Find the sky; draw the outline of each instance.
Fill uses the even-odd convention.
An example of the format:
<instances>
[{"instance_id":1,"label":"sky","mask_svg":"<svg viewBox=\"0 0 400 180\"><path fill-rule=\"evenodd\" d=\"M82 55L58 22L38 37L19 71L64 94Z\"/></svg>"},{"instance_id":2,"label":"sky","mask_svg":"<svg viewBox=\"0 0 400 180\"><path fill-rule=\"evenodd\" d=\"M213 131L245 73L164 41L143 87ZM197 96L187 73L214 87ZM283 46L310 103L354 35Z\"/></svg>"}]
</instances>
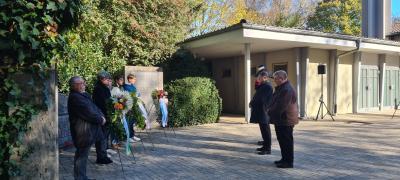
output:
<instances>
[{"instance_id":1,"label":"sky","mask_svg":"<svg viewBox=\"0 0 400 180\"><path fill-rule=\"evenodd\" d=\"M392 16L398 16L396 17L400 16L400 0L392 0Z\"/></svg>"}]
</instances>

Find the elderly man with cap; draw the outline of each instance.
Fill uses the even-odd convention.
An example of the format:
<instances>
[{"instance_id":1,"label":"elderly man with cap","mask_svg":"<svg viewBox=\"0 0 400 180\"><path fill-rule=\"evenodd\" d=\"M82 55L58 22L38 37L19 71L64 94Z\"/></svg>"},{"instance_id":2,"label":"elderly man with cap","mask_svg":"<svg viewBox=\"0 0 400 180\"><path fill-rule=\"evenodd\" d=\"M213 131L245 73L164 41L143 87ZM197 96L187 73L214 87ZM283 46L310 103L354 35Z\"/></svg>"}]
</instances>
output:
<instances>
[{"instance_id":1,"label":"elderly man with cap","mask_svg":"<svg viewBox=\"0 0 400 180\"><path fill-rule=\"evenodd\" d=\"M92 144L96 141L103 138L103 134L101 128L101 126L105 124L106 120L103 114L99 108L93 103L91 98L89 94L85 92L86 85L84 80L78 76L74 76L69 81L70 91L68 99L68 109L71 133L73 142L76 149L74 160L74 178L78 180L82 180L87 179L86 174L86 168L88 157L89 151Z\"/></svg>"},{"instance_id":2,"label":"elderly man with cap","mask_svg":"<svg viewBox=\"0 0 400 180\"><path fill-rule=\"evenodd\" d=\"M270 119L267 113L267 109L272 98L273 89L271 83L267 81L269 80L268 71L263 70L258 73L257 79L260 84L256 87L256 91L250 103L251 111L250 123L258 123L261 133L263 139L262 146L263 147L257 148L258 154L263 155L267 154L271 154L271 133L269 124Z\"/></svg>"},{"instance_id":3,"label":"elderly man with cap","mask_svg":"<svg viewBox=\"0 0 400 180\"><path fill-rule=\"evenodd\" d=\"M105 116L107 119L107 101L110 99L111 95L110 89L112 84L111 76L108 72L104 71L100 71L97 76L98 81L96 83L93 92L93 101L102 112ZM102 128L103 133L105 137L101 140L100 140L95 143L97 156L97 160L96 163L101 164L107 164L112 163L111 159L107 157L107 150L108 148L110 152L115 153L115 151L112 151L111 146L109 148L108 143L110 132L110 123L108 119L106 123Z\"/></svg>"}]
</instances>

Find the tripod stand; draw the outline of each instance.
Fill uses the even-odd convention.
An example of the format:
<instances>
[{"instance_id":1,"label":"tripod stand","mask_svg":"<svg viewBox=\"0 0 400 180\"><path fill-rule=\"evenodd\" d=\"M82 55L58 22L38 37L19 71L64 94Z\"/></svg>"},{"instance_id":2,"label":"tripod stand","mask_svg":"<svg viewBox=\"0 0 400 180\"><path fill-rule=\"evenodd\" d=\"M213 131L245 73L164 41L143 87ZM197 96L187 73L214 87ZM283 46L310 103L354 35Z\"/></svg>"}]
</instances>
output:
<instances>
[{"instance_id":1,"label":"tripod stand","mask_svg":"<svg viewBox=\"0 0 400 180\"><path fill-rule=\"evenodd\" d=\"M400 104L400 102L398 103L397 104L397 99L395 99L395 110L392 116L392 120L394 118L396 111L397 111Z\"/></svg>"},{"instance_id":2,"label":"tripod stand","mask_svg":"<svg viewBox=\"0 0 400 180\"><path fill-rule=\"evenodd\" d=\"M319 99L320 104L319 107L317 114L314 120L318 120L320 114L321 119L323 119L326 115L327 114L331 117L332 121L335 121L331 113L328 109L328 108L323 99L323 74L319 74L321 75L321 95ZM324 112L324 108L325 108L327 112L325 115Z\"/></svg>"}]
</instances>

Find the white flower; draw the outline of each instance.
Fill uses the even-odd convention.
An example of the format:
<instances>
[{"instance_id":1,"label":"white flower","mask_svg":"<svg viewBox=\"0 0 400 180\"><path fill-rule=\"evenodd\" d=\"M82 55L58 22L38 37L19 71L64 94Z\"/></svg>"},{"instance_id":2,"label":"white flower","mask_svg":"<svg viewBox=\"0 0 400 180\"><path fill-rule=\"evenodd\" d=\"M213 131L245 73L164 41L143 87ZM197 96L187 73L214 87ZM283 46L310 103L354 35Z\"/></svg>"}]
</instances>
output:
<instances>
[{"instance_id":1,"label":"white flower","mask_svg":"<svg viewBox=\"0 0 400 180\"><path fill-rule=\"evenodd\" d=\"M111 92L111 97L113 101L113 102L117 102L122 100L123 103L125 99L126 101L124 105L124 109L122 111L124 114L128 112L132 108L133 104L133 101L131 96L129 92L125 91L122 91L118 88L113 88Z\"/></svg>"}]
</instances>

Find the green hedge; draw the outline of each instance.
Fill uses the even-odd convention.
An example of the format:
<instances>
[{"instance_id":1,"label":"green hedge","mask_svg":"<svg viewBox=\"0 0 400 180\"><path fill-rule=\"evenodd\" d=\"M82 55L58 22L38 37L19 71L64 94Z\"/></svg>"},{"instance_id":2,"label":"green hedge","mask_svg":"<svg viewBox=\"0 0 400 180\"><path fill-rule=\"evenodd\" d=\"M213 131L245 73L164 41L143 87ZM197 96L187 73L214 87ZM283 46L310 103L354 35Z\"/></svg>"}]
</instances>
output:
<instances>
[{"instance_id":1,"label":"green hedge","mask_svg":"<svg viewBox=\"0 0 400 180\"><path fill-rule=\"evenodd\" d=\"M188 77L186 78L180 79L173 81L166 86L166 89L170 96L169 103L169 125L173 124L175 128L176 127L186 126L210 123L216 123L220 115L222 107L222 101L219 96L218 91L215 85L215 82L208 78L196 77Z\"/></svg>"}]
</instances>

